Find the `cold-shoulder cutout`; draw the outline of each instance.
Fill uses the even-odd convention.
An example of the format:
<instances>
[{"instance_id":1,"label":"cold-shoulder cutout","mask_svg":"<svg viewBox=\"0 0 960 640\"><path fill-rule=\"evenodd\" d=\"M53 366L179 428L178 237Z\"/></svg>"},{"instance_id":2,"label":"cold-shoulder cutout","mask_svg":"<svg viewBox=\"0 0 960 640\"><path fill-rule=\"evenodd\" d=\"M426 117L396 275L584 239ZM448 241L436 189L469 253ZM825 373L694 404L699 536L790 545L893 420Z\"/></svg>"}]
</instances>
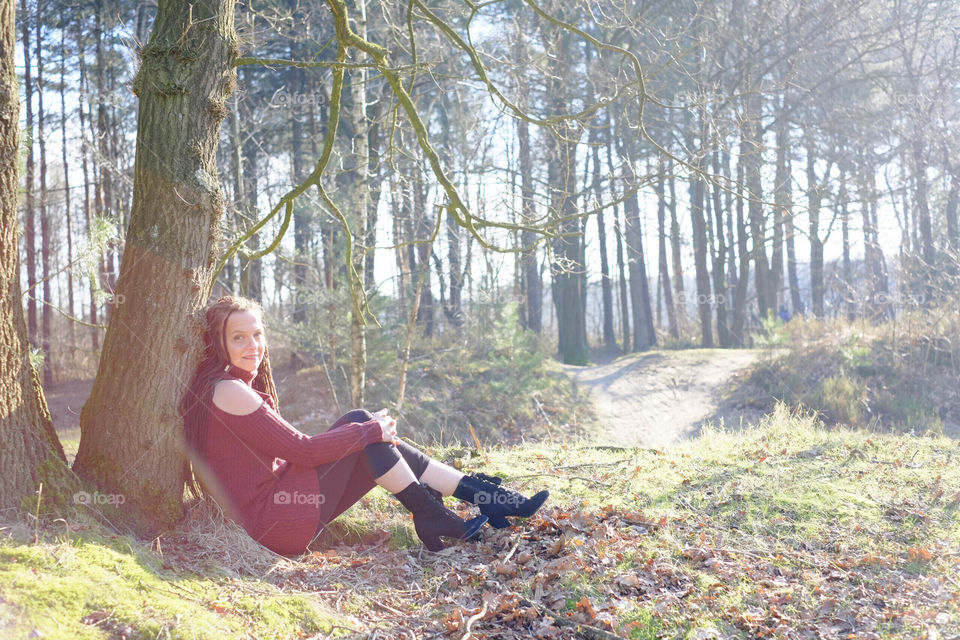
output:
<instances>
[{"instance_id":1,"label":"cold-shoulder cutout","mask_svg":"<svg viewBox=\"0 0 960 640\"><path fill-rule=\"evenodd\" d=\"M258 410L264 401L255 391L241 381L234 379L220 380L215 386L212 399L213 404L222 411L234 415L246 415L251 414Z\"/></svg>"}]
</instances>

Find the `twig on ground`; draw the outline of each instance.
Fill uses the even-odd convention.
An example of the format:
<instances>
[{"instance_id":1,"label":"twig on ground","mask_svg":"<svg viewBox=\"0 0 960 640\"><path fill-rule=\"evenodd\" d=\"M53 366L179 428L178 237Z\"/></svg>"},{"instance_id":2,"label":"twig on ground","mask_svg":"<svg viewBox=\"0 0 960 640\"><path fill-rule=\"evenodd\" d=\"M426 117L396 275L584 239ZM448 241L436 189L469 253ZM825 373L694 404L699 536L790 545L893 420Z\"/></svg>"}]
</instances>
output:
<instances>
[{"instance_id":1,"label":"twig on ground","mask_svg":"<svg viewBox=\"0 0 960 640\"><path fill-rule=\"evenodd\" d=\"M462 636L461 640L469 640L472 634L471 628L474 623L485 615L487 611L487 604L484 600L481 610L477 613L473 615L467 620L465 628L467 632Z\"/></svg>"}]
</instances>

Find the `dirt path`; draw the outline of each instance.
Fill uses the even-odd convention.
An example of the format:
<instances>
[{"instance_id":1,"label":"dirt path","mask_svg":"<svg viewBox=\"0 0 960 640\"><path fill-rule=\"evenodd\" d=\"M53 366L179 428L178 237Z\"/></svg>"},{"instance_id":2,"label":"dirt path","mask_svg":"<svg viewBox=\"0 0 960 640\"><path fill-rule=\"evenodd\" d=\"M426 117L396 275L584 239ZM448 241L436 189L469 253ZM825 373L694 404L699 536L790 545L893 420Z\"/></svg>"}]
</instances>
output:
<instances>
[{"instance_id":1,"label":"dirt path","mask_svg":"<svg viewBox=\"0 0 960 640\"><path fill-rule=\"evenodd\" d=\"M595 400L598 417L604 429L603 439L617 445L658 447L697 435L704 420L718 421L722 417L727 425L739 425L741 411L721 406L722 394L734 386L739 375L759 359L761 352L756 350L697 349L633 354L586 367L566 366L566 371L578 381L589 388Z\"/></svg>"}]
</instances>

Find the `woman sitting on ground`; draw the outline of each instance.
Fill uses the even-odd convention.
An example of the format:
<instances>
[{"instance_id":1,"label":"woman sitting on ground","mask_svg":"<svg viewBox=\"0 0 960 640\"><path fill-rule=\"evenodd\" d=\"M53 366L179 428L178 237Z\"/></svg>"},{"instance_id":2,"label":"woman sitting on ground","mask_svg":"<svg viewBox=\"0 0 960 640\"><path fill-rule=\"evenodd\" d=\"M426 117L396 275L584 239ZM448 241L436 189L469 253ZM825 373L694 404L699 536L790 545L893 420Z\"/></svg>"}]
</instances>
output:
<instances>
[{"instance_id":1,"label":"woman sitting on ground","mask_svg":"<svg viewBox=\"0 0 960 640\"><path fill-rule=\"evenodd\" d=\"M379 484L392 494L412 513L416 532L428 550L439 551L445 547L439 538L472 539L487 521L497 529L511 525L506 517L529 517L546 501L547 490L528 498L499 486L499 479L481 474L469 476L433 459L397 438L396 421L383 411L376 415L356 409L339 418L325 433L307 437L280 417L267 347L262 310L254 300L225 295L206 309L205 352L181 404L187 449L194 475L186 480L196 495L210 494L230 518L242 525L253 538L278 554L300 554L328 523ZM465 521L443 506L441 496L452 496L477 505L482 515Z\"/></svg>"}]
</instances>

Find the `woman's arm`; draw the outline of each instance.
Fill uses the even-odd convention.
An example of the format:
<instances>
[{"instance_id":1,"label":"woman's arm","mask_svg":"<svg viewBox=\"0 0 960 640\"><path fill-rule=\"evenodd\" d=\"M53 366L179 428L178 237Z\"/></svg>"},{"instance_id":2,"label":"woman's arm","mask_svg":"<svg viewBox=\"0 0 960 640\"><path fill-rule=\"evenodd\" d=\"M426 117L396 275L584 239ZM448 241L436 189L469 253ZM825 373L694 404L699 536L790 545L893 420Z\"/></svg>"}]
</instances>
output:
<instances>
[{"instance_id":1,"label":"woman's arm","mask_svg":"<svg viewBox=\"0 0 960 640\"><path fill-rule=\"evenodd\" d=\"M313 466L337 460L370 444L384 440L384 430L376 420L343 426L337 429L313 436L307 436L288 423L250 388L238 380L225 380L214 386L213 403L220 411L211 414L214 419L220 420L224 427L252 448L272 456L281 458L295 464Z\"/></svg>"}]
</instances>

